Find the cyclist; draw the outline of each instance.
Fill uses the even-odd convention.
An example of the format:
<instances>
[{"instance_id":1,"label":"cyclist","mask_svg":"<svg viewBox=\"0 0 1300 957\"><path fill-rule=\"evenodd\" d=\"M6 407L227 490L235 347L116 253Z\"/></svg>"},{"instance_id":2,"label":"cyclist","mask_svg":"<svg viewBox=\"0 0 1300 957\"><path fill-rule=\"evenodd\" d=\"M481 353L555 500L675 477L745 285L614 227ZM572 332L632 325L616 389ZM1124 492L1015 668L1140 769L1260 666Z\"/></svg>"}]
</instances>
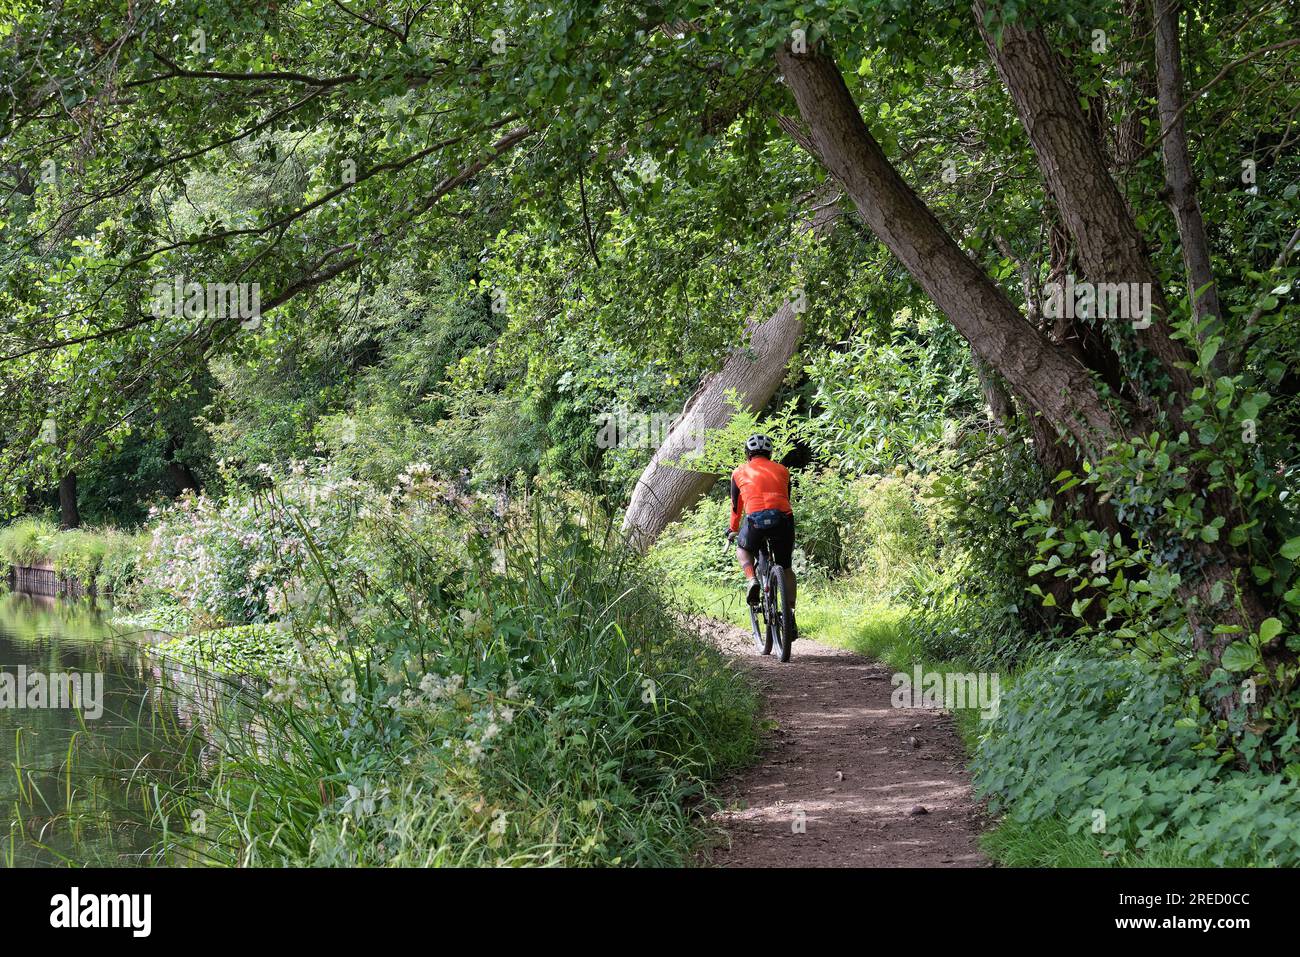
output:
<instances>
[{"instance_id":1,"label":"cyclist","mask_svg":"<svg viewBox=\"0 0 1300 957\"><path fill-rule=\"evenodd\" d=\"M747 599L750 605L759 604L761 589L755 576L754 559L765 541L771 541L773 560L785 570L790 610L793 615L795 604L795 577L791 567L794 542L794 518L790 502L791 482L788 468L771 460L773 444L769 436L756 434L746 440L746 463L732 472L730 489L732 505L728 538L736 543L738 560L745 576L749 581Z\"/></svg>"}]
</instances>

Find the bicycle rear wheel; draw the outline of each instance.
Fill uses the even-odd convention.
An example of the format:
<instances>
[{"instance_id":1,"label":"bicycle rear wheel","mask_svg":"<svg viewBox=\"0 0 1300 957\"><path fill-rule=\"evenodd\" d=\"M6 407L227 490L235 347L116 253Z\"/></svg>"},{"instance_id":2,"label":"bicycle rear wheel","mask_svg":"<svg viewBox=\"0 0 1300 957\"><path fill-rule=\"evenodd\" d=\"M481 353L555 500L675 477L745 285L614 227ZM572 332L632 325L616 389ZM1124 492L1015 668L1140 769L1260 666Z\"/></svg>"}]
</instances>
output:
<instances>
[{"instance_id":1,"label":"bicycle rear wheel","mask_svg":"<svg viewBox=\"0 0 1300 957\"><path fill-rule=\"evenodd\" d=\"M786 576L781 566L774 566L769 573L771 606L768 610L769 620L768 634L769 640L773 640L778 651L780 662L789 662L791 657L794 630L793 615L789 608L789 600Z\"/></svg>"}]
</instances>

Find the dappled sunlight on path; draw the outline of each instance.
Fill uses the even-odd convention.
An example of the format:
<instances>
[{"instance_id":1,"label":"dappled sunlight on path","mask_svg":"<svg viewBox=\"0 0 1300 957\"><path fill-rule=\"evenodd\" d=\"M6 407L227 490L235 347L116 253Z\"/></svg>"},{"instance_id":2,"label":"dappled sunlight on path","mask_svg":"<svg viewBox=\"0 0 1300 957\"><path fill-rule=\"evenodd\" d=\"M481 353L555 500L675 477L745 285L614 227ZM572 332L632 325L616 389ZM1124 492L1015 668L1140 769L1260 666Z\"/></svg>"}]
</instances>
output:
<instances>
[{"instance_id":1,"label":"dappled sunlight on path","mask_svg":"<svg viewBox=\"0 0 1300 957\"><path fill-rule=\"evenodd\" d=\"M795 645L793 662L783 665L773 657L758 656L744 630L717 621L697 619L700 630L753 671L766 697L765 717L777 723L759 763L723 787L727 810L716 816L728 839L710 855L716 866L853 866L876 867L937 866L988 866L977 846L979 814L964 766L965 753L950 716L940 711L891 708L890 670L859 655L801 639Z\"/></svg>"}]
</instances>

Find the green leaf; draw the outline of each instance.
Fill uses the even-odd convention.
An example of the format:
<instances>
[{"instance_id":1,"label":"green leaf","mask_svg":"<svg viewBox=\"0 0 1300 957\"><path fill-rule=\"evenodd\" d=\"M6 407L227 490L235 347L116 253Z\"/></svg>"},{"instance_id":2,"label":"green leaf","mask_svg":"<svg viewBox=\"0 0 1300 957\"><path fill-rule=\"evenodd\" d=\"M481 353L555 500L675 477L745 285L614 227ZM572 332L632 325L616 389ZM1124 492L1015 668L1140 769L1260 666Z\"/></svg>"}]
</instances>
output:
<instances>
[{"instance_id":1,"label":"green leaf","mask_svg":"<svg viewBox=\"0 0 1300 957\"><path fill-rule=\"evenodd\" d=\"M1259 631L1260 642L1266 642L1270 641L1283 631L1283 624L1278 618L1271 617L1266 619L1260 624Z\"/></svg>"},{"instance_id":2,"label":"green leaf","mask_svg":"<svg viewBox=\"0 0 1300 957\"><path fill-rule=\"evenodd\" d=\"M1256 650L1250 645L1241 641L1236 641L1226 648L1222 657L1221 664L1226 670L1236 673L1244 672L1252 669L1259 659Z\"/></svg>"}]
</instances>

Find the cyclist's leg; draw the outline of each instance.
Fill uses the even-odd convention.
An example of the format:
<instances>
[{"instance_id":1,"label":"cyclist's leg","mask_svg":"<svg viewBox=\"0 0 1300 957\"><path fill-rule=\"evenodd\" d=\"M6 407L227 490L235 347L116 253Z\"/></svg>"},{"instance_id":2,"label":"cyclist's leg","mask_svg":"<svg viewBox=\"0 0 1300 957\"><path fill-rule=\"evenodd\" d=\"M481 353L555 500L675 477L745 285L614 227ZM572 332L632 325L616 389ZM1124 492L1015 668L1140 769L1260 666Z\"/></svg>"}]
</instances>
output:
<instances>
[{"instance_id":1,"label":"cyclist's leg","mask_svg":"<svg viewBox=\"0 0 1300 957\"><path fill-rule=\"evenodd\" d=\"M736 553L737 559L742 571L747 579L755 578L754 557L746 548L738 544L736 547Z\"/></svg>"},{"instance_id":2,"label":"cyclist's leg","mask_svg":"<svg viewBox=\"0 0 1300 957\"><path fill-rule=\"evenodd\" d=\"M750 605L758 604L759 588L754 565L754 558L762 542L755 542L753 538L755 531L750 525L747 517L742 524L741 528L736 540L737 559L748 582L747 601Z\"/></svg>"},{"instance_id":3,"label":"cyclist's leg","mask_svg":"<svg viewBox=\"0 0 1300 957\"><path fill-rule=\"evenodd\" d=\"M794 521L792 516L787 516L787 520L770 533L774 560L784 571L788 594L789 609L793 612L796 605L796 592L797 586L796 577L792 567L794 540Z\"/></svg>"}]
</instances>

